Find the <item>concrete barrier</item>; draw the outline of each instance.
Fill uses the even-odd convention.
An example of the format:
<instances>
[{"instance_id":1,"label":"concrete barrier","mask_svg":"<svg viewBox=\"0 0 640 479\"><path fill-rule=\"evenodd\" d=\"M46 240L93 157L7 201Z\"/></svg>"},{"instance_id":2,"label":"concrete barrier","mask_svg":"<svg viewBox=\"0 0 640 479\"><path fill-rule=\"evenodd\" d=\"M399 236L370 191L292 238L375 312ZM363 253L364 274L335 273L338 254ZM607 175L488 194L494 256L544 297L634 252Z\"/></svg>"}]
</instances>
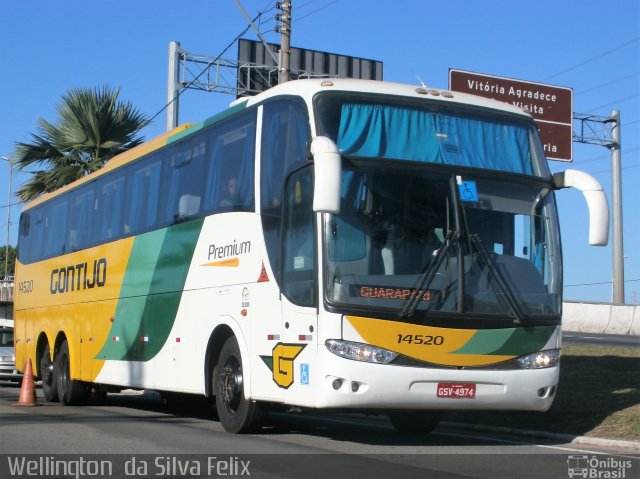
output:
<instances>
[{"instance_id":1,"label":"concrete barrier","mask_svg":"<svg viewBox=\"0 0 640 479\"><path fill-rule=\"evenodd\" d=\"M640 335L640 305L615 305L608 303L590 303L582 302L568 301L563 303L563 318L562 316L563 329L567 331L610 334L633 335Z\"/></svg>"}]
</instances>

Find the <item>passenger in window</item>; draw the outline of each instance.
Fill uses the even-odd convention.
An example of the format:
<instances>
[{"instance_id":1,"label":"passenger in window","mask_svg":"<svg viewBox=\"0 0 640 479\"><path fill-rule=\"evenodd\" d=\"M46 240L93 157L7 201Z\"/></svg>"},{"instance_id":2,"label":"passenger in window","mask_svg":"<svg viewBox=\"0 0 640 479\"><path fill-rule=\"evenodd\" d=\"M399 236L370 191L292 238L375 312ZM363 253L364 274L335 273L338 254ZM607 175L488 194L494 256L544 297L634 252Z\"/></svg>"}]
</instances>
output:
<instances>
[{"instance_id":1,"label":"passenger in window","mask_svg":"<svg viewBox=\"0 0 640 479\"><path fill-rule=\"evenodd\" d=\"M238 191L237 178L232 177L227 180L226 186L227 185L225 193L227 195L220 201L219 206L226 209L239 209L242 203L239 197Z\"/></svg>"}]
</instances>

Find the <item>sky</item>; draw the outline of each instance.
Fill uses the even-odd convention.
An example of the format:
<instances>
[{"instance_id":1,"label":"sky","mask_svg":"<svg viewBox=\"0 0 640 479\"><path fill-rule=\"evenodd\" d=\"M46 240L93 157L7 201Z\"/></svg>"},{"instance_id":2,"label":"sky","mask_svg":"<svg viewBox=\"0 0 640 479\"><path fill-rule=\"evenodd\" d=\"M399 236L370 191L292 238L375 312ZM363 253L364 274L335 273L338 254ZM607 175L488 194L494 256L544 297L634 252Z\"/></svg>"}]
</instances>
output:
<instances>
[{"instance_id":1,"label":"sky","mask_svg":"<svg viewBox=\"0 0 640 479\"><path fill-rule=\"evenodd\" d=\"M640 17L640 3L636 0L543 0L529 1L507 0L395 0L292 0L292 46L383 61L385 80L417 85L421 81L436 88L447 89L449 68L573 88L573 112L609 117L614 109L621 112L622 183L625 301L640 305ZM248 25L235 0L59 0L0 0L0 156L11 157L16 141L28 141L40 117L54 123L57 118L56 105L68 89L108 85L121 88L121 98L156 120L141 132L147 140L164 132L166 124L167 68L169 41L178 41L187 52L217 57L231 43L222 58L236 59L237 44L232 42ZM612 248L588 246L588 210L579 191L565 189L557 192L564 258L564 300L610 302L612 297ZM549 161L553 173L572 167L590 173L602 183L611 204L611 154L605 147L573 142L573 163ZM226 108L234 96L186 89L180 97L180 123L201 121ZM252 19L260 12L259 28L266 41L279 44L281 38L275 31L274 0L241 0L241 4ZM0 161L0 231L6 231L9 188L9 163ZM10 244L16 245L19 207L12 198ZM29 177L21 172L13 175L13 191ZM251 28L242 38L258 39Z\"/></svg>"}]
</instances>

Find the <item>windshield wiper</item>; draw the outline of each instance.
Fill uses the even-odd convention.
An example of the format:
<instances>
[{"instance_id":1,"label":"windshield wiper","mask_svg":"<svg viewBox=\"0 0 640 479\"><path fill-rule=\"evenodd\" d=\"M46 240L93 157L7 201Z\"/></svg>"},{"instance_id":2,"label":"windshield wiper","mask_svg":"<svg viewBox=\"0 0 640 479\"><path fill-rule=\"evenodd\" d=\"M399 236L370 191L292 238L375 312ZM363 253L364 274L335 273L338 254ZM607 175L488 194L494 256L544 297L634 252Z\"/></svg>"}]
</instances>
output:
<instances>
[{"instance_id":1,"label":"windshield wiper","mask_svg":"<svg viewBox=\"0 0 640 479\"><path fill-rule=\"evenodd\" d=\"M515 317L513 321L517 324L521 324L525 321L525 316L508 283L493 259L489 254L477 234L468 234L470 244L474 246L481 259L487 267L489 273L493 279L495 284L499 290L504 296L509 306ZM501 296L497 295L498 299Z\"/></svg>"},{"instance_id":2,"label":"windshield wiper","mask_svg":"<svg viewBox=\"0 0 640 479\"><path fill-rule=\"evenodd\" d=\"M413 316L423 297L425 288L428 288L440 267L446 256L448 251L453 244L458 242L458 232L449 231L446 236L444 245L438 249L436 254L427 266L414 287L413 296L408 299L400 314L400 318L409 318Z\"/></svg>"}]
</instances>

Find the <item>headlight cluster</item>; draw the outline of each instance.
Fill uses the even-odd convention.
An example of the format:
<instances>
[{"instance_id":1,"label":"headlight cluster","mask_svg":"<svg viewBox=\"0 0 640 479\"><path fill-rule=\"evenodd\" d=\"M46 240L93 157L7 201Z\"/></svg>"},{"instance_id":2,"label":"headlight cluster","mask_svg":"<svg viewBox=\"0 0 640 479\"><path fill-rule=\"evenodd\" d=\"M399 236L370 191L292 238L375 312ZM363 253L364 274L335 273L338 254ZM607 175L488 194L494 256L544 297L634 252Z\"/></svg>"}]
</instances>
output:
<instances>
[{"instance_id":1,"label":"headlight cluster","mask_svg":"<svg viewBox=\"0 0 640 479\"><path fill-rule=\"evenodd\" d=\"M374 346L361 343L332 339L325 341L325 344L329 351L338 356L348 359L359 361L383 364L388 364L398 357L398 353Z\"/></svg>"},{"instance_id":2,"label":"headlight cluster","mask_svg":"<svg viewBox=\"0 0 640 479\"><path fill-rule=\"evenodd\" d=\"M553 367L559 363L561 353L559 349L553 349L551 350L541 351L518 358L517 361L520 367L524 369L539 369Z\"/></svg>"}]
</instances>

